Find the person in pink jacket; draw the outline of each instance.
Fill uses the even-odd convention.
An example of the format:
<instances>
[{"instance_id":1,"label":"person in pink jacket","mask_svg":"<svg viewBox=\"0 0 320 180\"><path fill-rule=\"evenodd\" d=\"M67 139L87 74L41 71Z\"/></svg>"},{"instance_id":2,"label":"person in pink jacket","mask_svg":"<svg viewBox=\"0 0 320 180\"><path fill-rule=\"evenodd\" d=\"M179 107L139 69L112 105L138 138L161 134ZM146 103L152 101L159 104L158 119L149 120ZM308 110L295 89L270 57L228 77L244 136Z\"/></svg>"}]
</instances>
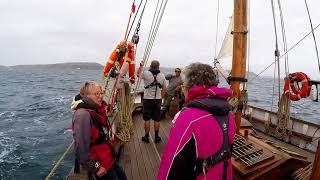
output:
<instances>
[{"instance_id":1,"label":"person in pink jacket","mask_svg":"<svg viewBox=\"0 0 320 180\"><path fill-rule=\"evenodd\" d=\"M157 176L157 180L172 179L184 179L230 180L232 179L232 172L231 155L233 139L236 131L236 126L234 120L233 115L230 111L230 107L227 99L233 94L230 89L217 87L219 81L211 66L206 64L194 63L188 66L185 71L184 90L186 101L186 107L176 114L173 123L165 150L162 155L162 158Z\"/></svg>"}]
</instances>

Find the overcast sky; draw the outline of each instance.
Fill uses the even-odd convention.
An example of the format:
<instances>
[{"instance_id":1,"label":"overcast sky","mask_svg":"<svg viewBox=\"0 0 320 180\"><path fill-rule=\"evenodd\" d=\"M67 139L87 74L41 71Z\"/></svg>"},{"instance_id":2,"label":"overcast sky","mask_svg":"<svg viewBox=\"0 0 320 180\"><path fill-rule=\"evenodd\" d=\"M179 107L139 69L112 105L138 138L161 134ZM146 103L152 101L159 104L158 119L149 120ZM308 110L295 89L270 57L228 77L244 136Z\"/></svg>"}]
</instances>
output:
<instances>
[{"instance_id":1,"label":"overcast sky","mask_svg":"<svg viewBox=\"0 0 320 180\"><path fill-rule=\"evenodd\" d=\"M96 62L104 64L109 54L123 38L131 6L133 0L0 0L0 65L37 64L42 64L68 62ZM215 53L215 44L217 1L209 0L169 0L150 58L160 60L162 66L173 67L177 66L182 67L192 62L197 62L211 63ZM250 0L250 71L258 73L274 60L275 40L270 0ZM292 46L306 34L311 31L304 0L282 0L282 6L286 28L288 47ZM309 37L289 53L290 72L303 71L311 75L313 79L320 79L312 36ZM140 35L140 41L137 53L137 60L142 57L157 0L149 0L143 20ZM220 6L218 47L220 47L229 22L229 18L232 14L233 0L220 0ZM308 0L314 27L320 23L320 0ZM225 68L230 69L230 58L221 62ZM320 28L315 31L318 44L320 44ZM273 75L273 67L272 67L262 75ZM136 4L140 3L140 0L136 0ZM277 18L280 15L277 10ZM280 32L280 25L277 30Z\"/></svg>"}]
</instances>

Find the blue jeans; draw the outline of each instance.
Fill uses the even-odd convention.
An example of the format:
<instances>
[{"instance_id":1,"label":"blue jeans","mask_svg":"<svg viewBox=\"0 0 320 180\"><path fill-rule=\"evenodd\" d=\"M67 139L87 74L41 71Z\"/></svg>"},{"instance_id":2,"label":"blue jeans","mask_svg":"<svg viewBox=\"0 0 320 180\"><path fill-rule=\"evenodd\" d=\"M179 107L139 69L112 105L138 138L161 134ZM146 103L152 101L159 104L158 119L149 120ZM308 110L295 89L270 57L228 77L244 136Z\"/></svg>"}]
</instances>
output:
<instances>
[{"instance_id":1,"label":"blue jeans","mask_svg":"<svg viewBox=\"0 0 320 180\"><path fill-rule=\"evenodd\" d=\"M127 178L124 171L118 164L118 163L115 162L113 165L103 177L101 177L95 176L95 179L98 180L127 180Z\"/></svg>"}]
</instances>

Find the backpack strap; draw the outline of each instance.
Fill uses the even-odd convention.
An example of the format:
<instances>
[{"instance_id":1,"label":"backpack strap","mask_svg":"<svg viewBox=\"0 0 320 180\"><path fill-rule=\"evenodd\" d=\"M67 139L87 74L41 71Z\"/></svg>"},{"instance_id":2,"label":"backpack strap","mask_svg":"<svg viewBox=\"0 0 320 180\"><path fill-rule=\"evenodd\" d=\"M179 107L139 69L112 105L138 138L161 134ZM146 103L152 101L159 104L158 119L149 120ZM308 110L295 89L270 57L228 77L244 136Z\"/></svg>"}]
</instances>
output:
<instances>
[{"instance_id":1,"label":"backpack strap","mask_svg":"<svg viewBox=\"0 0 320 180\"><path fill-rule=\"evenodd\" d=\"M219 125L223 133L223 143L219 150L214 154L213 155L206 158L200 158L196 159L195 171L196 175L196 176L202 173L207 171L209 167L212 167L221 162L224 162L223 171L223 180L226 180L227 176L228 159L230 159L232 155L232 144L229 143L229 137L228 133L229 127L229 119L227 114L219 115L217 115L216 110L219 110L218 109L210 107L206 102L207 102L209 98L205 98L205 99L194 100L187 104L188 109L189 108L196 108L204 110L210 113L215 118ZM215 99L210 99L210 101L215 101Z\"/></svg>"},{"instance_id":2,"label":"backpack strap","mask_svg":"<svg viewBox=\"0 0 320 180\"><path fill-rule=\"evenodd\" d=\"M143 88L147 89L153 86L159 86L157 87L162 88L162 85L158 82L156 78L158 74L159 73L155 73L155 74L150 71L153 75L154 79L154 81L148 85Z\"/></svg>"},{"instance_id":3,"label":"backpack strap","mask_svg":"<svg viewBox=\"0 0 320 180\"><path fill-rule=\"evenodd\" d=\"M154 73L149 70L153 75L154 79L154 81L150 84L144 87L146 89L150 88L151 87L156 86L155 92L154 99L156 98L156 94L157 94L158 87L161 88L162 88L162 85L158 82L156 78L159 73L159 72Z\"/></svg>"}]
</instances>

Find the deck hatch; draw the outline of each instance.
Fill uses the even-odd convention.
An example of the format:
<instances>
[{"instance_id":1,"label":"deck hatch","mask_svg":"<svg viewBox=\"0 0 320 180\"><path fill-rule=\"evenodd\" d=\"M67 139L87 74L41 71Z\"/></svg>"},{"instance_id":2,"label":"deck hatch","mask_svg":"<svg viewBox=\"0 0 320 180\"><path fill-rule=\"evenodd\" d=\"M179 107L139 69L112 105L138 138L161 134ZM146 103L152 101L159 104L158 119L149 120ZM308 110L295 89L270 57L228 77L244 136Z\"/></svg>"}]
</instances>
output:
<instances>
[{"instance_id":1,"label":"deck hatch","mask_svg":"<svg viewBox=\"0 0 320 180\"><path fill-rule=\"evenodd\" d=\"M265 153L264 153L262 149L258 149L252 144L247 142L244 138L239 135L236 135L234 140L233 149L232 155L236 161L240 161L246 168L255 165L268 159L272 157L270 156L269 156Z\"/></svg>"}]
</instances>

